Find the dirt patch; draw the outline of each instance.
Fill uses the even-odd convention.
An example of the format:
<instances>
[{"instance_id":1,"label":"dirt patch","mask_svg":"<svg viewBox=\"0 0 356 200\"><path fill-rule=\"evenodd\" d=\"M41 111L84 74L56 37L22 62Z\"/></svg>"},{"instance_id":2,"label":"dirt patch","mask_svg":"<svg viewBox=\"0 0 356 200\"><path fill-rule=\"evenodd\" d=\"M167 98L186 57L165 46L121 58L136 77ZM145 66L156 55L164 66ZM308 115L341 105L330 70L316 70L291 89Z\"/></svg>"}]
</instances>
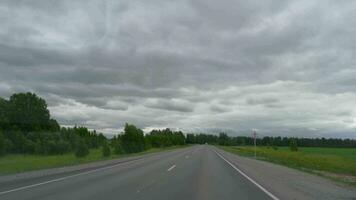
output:
<instances>
[{"instance_id":1,"label":"dirt patch","mask_svg":"<svg viewBox=\"0 0 356 200\"><path fill-rule=\"evenodd\" d=\"M329 178L341 180L341 181L353 184L356 184L356 176L349 175L345 174L340 174L329 172L323 171L313 170L313 172Z\"/></svg>"}]
</instances>

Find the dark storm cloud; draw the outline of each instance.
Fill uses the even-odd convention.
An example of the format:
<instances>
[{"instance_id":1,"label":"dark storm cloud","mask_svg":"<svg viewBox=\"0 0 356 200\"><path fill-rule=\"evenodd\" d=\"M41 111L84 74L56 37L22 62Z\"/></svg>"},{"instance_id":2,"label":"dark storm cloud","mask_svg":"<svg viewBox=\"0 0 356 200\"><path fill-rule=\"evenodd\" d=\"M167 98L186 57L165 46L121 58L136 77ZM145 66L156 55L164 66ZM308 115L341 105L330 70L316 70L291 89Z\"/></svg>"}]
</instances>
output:
<instances>
[{"instance_id":1,"label":"dark storm cloud","mask_svg":"<svg viewBox=\"0 0 356 200\"><path fill-rule=\"evenodd\" d=\"M0 2L0 95L6 97L15 92L33 91L47 100L52 114L64 125L79 124L116 134L124 122L132 122L147 130L154 128L167 127L192 131L204 131L217 132L224 130L232 134L247 134L253 127L262 134L275 135L354 137L352 130L356 128L356 112L354 104L356 100L355 75L356 29L354 25L356 3L349 1L256 1L232 1L198 0L169 1L157 0L147 2L139 0L125 1L30 1L10 0Z\"/></svg>"}]
</instances>

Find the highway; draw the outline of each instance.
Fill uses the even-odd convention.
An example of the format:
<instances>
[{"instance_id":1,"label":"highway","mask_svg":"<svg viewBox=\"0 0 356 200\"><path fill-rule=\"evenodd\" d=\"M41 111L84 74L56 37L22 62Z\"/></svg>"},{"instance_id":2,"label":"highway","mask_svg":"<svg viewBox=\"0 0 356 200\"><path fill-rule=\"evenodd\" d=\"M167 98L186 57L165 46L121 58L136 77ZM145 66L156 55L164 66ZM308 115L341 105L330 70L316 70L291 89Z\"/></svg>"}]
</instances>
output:
<instances>
[{"instance_id":1,"label":"highway","mask_svg":"<svg viewBox=\"0 0 356 200\"><path fill-rule=\"evenodd\" d=\"M102 167L88 169L49 176L0 183L0 200L7 200L77 200L91 200L98 199L107 200L122 199L127 200L134 199L175 200L214 199L219 200L244 199L316 199L299 189L294 191L286 184L282 184L273 188L273 181L261 181L247 174L236 165L237 160L229 154L212 146L206 145L199 145L151 155L146 155L139 158ZM353 197L354 191L345 190L350 196L345 197ZM327 199L334 196L326 194L325 198L317 195L322 199ZM264 178L258 175L258 170L256 166L255 177ZM326 184L323 188L333 187ZM269 163L263 170L268 170ZM281 167L280 173L285 173ZM303 181L308 180L304 177Z\"/></svg>"},{"instance_id":2,"label":"highway","mask_svg":"<svg viewBox=\"0 0 356 200\"><path fill-rule=\"evenodd\" d=\"M108 200L113 199L165 199L176 200L187 199L272 199L267 194L239 173L218 155L213 148L206 145L202 145L163 153L153 156L148 156L141 159L126 163L122 163L116 166L82 172L78 175L74 174L48 179L44 178L31 182L12 184L6 188L9 193L4 193L4 185L1 191L0 199L5 200L9 199L40 200L87 199L85 200L98 199L104 199Z\"/></svg>"}]
</instances>

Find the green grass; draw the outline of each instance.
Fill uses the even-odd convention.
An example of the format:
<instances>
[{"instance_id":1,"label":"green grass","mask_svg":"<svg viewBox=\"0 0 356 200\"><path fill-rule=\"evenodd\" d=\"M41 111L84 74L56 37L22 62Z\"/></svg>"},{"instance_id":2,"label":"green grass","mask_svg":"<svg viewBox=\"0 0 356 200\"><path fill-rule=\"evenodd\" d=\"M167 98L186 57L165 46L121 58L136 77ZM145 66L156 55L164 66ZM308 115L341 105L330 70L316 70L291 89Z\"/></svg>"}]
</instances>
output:
<instances>
[{"instance_id":1,"label":"green grass","mask_svg":"<svg viewBox=\"0 0 356 200\"><path fill-rule=\"evenodd\" d=\"M352 176L356 177L356 148L315 148L311 147L299 148L299 152L291 152L288 147L279 147L277 151L272 148L262 147L257 147L257 159L265 160L290 167L316 173L323 175L328 174L323 172L327 172L340 175L340 177ZM223 149L229 152L244 156L253 157L254 155L254 147L249 146L229 147L219 146ZM353 181L348 181L354 184Z\"/></svg>"},{"instance_id":2,"label":"green grass","mask_svg":"<svg viewBox=\"0 0 356 200\"><path fill-rule=\"evenodd\" d=\"M28 155L12 154L0 157L0 175L12 174L22 172L43 169L59 167L75 165L97 161L124 157L141 155L179 148L185 146L171 146L173 147L161 148L153 148L143 152L132 154L111 155L110 157L103 157L101 148L97 149L91 149L89 155L83 158L76 158L74 153L70 153L62 155L50 155L46 156L38 155Z\"/></svg>"}]
</instances>

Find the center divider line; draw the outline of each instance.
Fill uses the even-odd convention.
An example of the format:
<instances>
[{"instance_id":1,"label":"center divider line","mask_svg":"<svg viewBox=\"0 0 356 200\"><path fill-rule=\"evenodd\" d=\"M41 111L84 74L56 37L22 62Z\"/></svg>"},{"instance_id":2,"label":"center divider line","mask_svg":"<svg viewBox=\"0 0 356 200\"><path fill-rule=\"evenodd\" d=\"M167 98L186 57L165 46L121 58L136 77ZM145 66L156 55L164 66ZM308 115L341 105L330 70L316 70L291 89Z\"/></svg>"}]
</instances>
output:
<instances>
[{"instance_id":1,"label":"center divider line","mask_svg":"<svg viewBox=\"0 0 356 200\"><path fill-rule=\"evenodd\" d=\"M167 171L170 171L176 167L176 165L171 166L168 170L167 168Z\"/></svg>"},{"instance_id":2,"label":"center divider line","mask_svg":"<svg viewBox=\"0 0 356 200\"><path fill-rule=\"evenodd\" d=\"M219 153L217 151L213 150L216 154L226 162L233 168L247 179L260 189L264 192L270 197L274 200L279 200L279 198L278 198L262 186L258 183L248 176L234 165L226 159Z\"/></svg>"},{"instance_id":3,"label":"center divider line","mask_svg":"<svg viewBox=\"0 0 356 200\"><path fill-rule=\"evenodd\" d=\"M137 161L141 161L153 157L151 156L149 157L139 158L125 162L121 162L117 164L112 165L91 170L72 175L66 176L59 178L34 184L16 188L14 189L9 190L0 192L0 196L6 194L13 192L19 191L35 187L51 183L56 182L62 181L68 179L83 175L91 174L97 172L113 168L117 167L117 166L129 164ZM186 153L184 152L189 150L184 150L181 154Z\"/></svg>"},{"instance_id":4,"label":"center divider line","mask_svg":"<svg viewBox=\"0 0 356 200\"><path fill-rule=\"evenodd\" d=\"M79 176L84 175L90 174L101 171L113 168L121 165L128 164L129 164L136 161L141 161L148 158L142 158L140 159L130 160L130 161L118 163L119 164L111 165L109 166L96 169L72 175L59 178L50 180L48 181L38 183L30 185L17 188L5 191L0 192L0 195L3 195L9 193L27 189L55 182L63 181L64 180Z\"/></svg>"}]
</instances>

